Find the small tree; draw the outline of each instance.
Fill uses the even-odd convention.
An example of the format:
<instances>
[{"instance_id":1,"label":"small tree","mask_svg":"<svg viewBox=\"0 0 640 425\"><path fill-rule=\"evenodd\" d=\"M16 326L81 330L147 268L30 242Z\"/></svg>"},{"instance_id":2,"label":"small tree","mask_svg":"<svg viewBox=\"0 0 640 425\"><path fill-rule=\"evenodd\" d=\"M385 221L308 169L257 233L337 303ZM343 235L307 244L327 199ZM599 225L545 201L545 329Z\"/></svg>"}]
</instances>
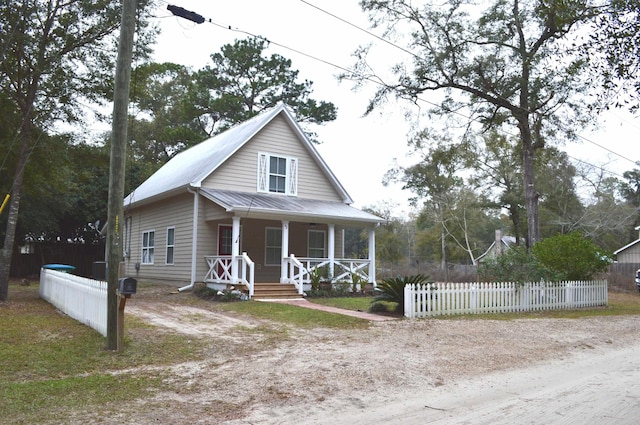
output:
<instances>
[{"instance_id":1,"label":"small tree","mask_svg":"<svg viewBox=\"0 0 640 425\"><path fill-rule=\"evenodd\" d=\"M478 264L478 273L480 280L484 281L505 282L515 282L519 283L534 282L542 280L555 280L558 278L549 270L530 252L523 247L513 247L502 254Z\"/></svg>"},{"instance_id":2,"label":"small tree","mask_svg":"<svg viewBox=\"0 0 640 425\"><path fill-rule=\"evenodd\" d=\"M610 263L610 258L592 242L584 237L578 232L572 232L568 234L560 234L543 240L534 246L532 251L535 257L548 269L556 273L561 280L590 280L599 272L604 271Z\"/></svg>"}]
</instances>

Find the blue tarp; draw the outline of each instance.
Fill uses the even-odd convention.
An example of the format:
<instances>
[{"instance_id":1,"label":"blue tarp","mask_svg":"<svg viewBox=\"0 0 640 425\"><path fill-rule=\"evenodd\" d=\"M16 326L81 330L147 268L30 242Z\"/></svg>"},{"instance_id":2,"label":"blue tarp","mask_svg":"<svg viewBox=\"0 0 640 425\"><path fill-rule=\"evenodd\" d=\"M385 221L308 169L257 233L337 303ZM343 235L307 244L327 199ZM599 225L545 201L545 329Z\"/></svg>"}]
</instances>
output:
<instances>
[{"instance_id":1,"label":"blue tarp","mask_svg":"<svg viewBox=\"0 0 640 425\"><path fill-rule=\"evenodd\" d=\"M75 266L62 264L47 264L43 266L43 268L60 271L65 272L71 272L75 270Z\"/></svg>"}]
</instances>

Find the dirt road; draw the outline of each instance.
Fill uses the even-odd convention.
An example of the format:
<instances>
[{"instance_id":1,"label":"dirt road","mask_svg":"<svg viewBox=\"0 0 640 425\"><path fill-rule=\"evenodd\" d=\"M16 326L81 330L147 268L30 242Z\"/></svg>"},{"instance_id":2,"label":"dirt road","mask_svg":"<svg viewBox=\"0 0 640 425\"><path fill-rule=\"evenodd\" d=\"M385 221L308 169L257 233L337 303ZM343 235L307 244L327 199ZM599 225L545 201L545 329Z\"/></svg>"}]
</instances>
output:
<instances>
[{"instance_id":1,"label":"dirt road","mask_svg":"<svg viewBox=\"0 0 640 425\"><path fill-rule=\"evenodd\" d=\"M640 415L640 316L594 317L579 319L553 319L475 320L471 318L444 320L398 320L373 323L370 328L361 330L299 329L266 320L257 321L241 315L216 311L215 305L190 301L183 306L175 297L169 303L155 299L146 302L141 295L127 312L168 332L180 332L211 343L211 355L207 360L174 365L169 368L173 389L139 402L137 414L117 417L119 424L149 424L170 419L173 424L454 424L636 424Z\"/></svg>"},{"instance_id":2,"label":"dirt road","mask_svg":"<svg viewBox=\"0 0 640 425\"><path fill-rule=\"evenodd\" d=\"M411 424L484 425L549 424L567 425L602 424L628 425L637 424L640 417L640 344L624 349L601 353L587 352L563 361L546 362L531 368L496 373L435 388L426 388L420 392L413 391L394 395L383 404L356 407L332 406L327 403L320 408L294 409L282 412L273 411L263 412L263 418L256 417L232 423L241 424L264 424L268 423L289 424Z\"/></svg>"}]
</instances>

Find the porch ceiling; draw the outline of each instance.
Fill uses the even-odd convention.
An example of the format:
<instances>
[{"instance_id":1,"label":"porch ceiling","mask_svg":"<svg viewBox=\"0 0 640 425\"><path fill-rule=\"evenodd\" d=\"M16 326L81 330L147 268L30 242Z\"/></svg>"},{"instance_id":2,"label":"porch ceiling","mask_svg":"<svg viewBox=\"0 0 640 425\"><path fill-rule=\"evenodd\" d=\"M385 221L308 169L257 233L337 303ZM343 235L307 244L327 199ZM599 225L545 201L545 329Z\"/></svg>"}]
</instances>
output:
<instances>
[{"instance_id":1,"label":"porch ceiling","mask_svg":"<svg viewBox=\"0 0 640 425\"><path fill-rule=\"evenodd\" d=\"M296 221L311 221L327 223L355 225L369 225L383 223L383 219L340 202L316 200L280 195L239 192L201 188L200 192L203 196L222 207L229 213L241 214L245 217L281 220L285 219Z\"/></svg>"}]
</instances>

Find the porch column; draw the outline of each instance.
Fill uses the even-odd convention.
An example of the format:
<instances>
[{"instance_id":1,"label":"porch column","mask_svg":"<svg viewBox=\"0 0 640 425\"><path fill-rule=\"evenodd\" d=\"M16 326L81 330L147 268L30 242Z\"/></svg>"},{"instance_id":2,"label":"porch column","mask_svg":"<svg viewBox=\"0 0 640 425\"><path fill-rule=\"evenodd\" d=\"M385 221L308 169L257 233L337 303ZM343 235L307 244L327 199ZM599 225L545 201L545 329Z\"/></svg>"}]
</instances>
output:
<instances>
[{"instance_id":1,"label":"porch column","mask_svg":"<svg viewBox=\"0 0 640 425\"><path fill-rule=\"evenodd\" d=\"M233 216L232 221L232 265L231 269L232 277L232 282L235 283L238 281L238 264L235 258L239 255L240 239L240 217Z\"/></svg>"},{"instance_id":2,"label":"porch column","mask_svg":"<svg viewBox=\"0 0 640 425\"><path fill-rule=\"evenodd\" d=\"M288 267L289 247L289 221L282 220L282 234L281 249L282 247L281 272L280 283L288 283Z\"/></svg>"},{"instance_id":3,"label":"porch column","mask_svg":"<svg viewBox=\"0 0 640 425\"><path fill-rule=\"evenodd\" d=\"M369 269L369 281L374 284L374 288L376 286L375 259L375 227L371 227L369 231L369 235L368 239L369 245L368 249Z\"/></svg>"},{"instance_id":4,"label":"porch column","mask_svg":"<svg viewBox=\"0 0 640 425\"><path fill-rule=\"evenodd\" d=\"M335 246L335 224L328 224L328 248L329 270L329 275L332 279L334 275Z\"/></svg>"}]
</instances>

